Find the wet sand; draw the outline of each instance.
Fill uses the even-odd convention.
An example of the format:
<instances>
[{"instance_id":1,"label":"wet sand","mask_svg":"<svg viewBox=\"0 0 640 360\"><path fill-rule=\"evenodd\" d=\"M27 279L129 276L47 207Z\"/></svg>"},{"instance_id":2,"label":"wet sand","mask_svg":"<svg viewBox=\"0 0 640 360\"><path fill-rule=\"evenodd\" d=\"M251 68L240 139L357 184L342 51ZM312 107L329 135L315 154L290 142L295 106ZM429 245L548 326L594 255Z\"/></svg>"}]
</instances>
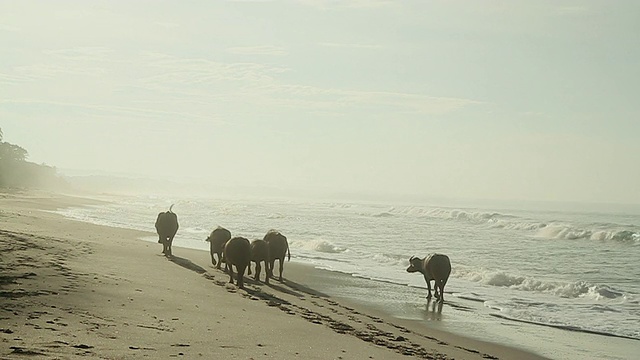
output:
<instances>
[{"instance_id":1,"label":"wet sand","mask_svg":"<svg viewBox=\"0 0 640 360\"><path fill-rule=\"evenodd\" d=\"M161 245L138 239L156 234L96 225L69 220L49 211L65 207L98 203L93 200L53 194L31 192L19 194L0 194L0 359L37 358L66 359L89 356L106 359L161 358L291 359L405 359L409 357L428 359L542 359L542 357L517 349L462 337L388 316L374 308L354 303L319 291L327 281L348 282L346 277L293 262L285 263L285 281L267 285L245 278L246 290L228 284L229 276L211 266L209 254L203 251L174 247L174 257L168 258L161 254Z\"/></svg>"}]
</instances>

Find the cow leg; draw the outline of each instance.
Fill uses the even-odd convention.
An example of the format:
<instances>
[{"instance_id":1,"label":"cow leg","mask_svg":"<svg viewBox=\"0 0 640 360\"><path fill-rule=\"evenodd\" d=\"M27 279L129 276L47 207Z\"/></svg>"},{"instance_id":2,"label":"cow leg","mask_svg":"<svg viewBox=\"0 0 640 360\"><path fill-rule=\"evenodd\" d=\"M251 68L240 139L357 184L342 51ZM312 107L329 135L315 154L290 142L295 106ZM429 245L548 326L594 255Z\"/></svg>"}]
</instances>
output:
<instances>
[{"instance_id":1,"label":"cow leg","mask_svg":"<svg viewBox=\"0 0 640 360\"><path fill-rule=\"evenodd\" d=\"M268 266L268 264L267 260L264 261L265 271L265 283L268 284L269 284Z\"/></svg>"},{"instance_id":2,"label":"cow leg","mask_svg":"<svg viewBox=\"0 0 640 360\"><path fill-rule=\"evenodd\" d=\"M440 300L443 304L444 300L444 288L446 284L447 280L441 280L440 285L440 293L441 295Z\"/></svg>"},{"instance_id":3,"label":"cow leg","mask_svg":"<svg viewBox=\"0 0 640 360\"><path fill-rule=\"evenodd\" d=\"M275 264L275 259L271 259L267 265L267 277L273 277L273 271Z\"/></svg>"},{"instance_id":4,"label":"cow leg","mask_svg":"<svg viewBox=\"0 0 640 360\"><path fill-rule=\"evenodd\" d=\"M261 270L261 266L260 261L258 261L256 262L255 275L254 280L259 281L260 277Z\"/></svg>"},{"instance_id":5,"label":"cow leg","mask_svg":"<svg viewBox=\"0 0 640 360\"><path fill-rule=\"evenodd\" d=\"M237 275L237 286L240 288L244 288L244 283L243 278L246 266L247 265L239 265L241 266L236 265Z\"/></svg>"},{"instance_id":6,"label":"cow leg","mask_svg":"<svg viewBox=\"0 0 640 360\"><path fill-rule=\"evenodd\" d=\"M284 257L279 259L279 281L282 282L282 278L284 262Z\"/></svg>"},{"instance_id":7,"label":"cow leg","mask_svg":"<svg viewBox=\"0 0 640 360\"><path fill-rule=\"evenodd\" d=\"M250 262L247 268L247 274L250 275L252 274L251 266L251 262ZM257 266L259 266L258 264Z\"/></svg>"},{"instance_id":8,"label":"cow leg","mask_svg":"<svg viewBox=\"0 0 640 360\"><path fill-rule=\"evenodd\" d=\"M163 249L162 253L165 255L167 255L168 248L167 243L168 240L166 238L162 240Z\"/></svg>"},{"instance_id":9,"label":"cow leg","mask_svg":"<svg viewBox=\"0 0 640 360\"><path fill-rule=\"evenodd\" d=\"M233 275L232 266L227 263L225 265L225 269L228 273L230 277L229 283L233 284Z\"/></svg>"},{"instance_id":10,"label":"cow leg","mask_svg":"<svg viewBox=\"0 0 640 360\"><path fill-rule=\"evenodd\" d=\"M172 236L168 238L167 243L167 251L166 255L171 256L172 256L172 246L173 236Z\"/></svg>"},{"instance_id":11,"label":"cow leg","mask_svg":"<svg viewBox=\"0 0 640 360\"><path fill-rule=\"evenodd\" d=\"M215 266L217 265L217 263L214 256L215 254L215 252L213 248L213 244L210 244L210 252L212 265Z\"/></svg>"},{"instance_id":12,"label":"cow leg","mask_svg":"<svg viewBox=\"0 0 640 360\"><path fill-rule=\"evenodd\" d=\"M438 279L434 279L434 297L435 295L436 299L440 299L440 290L439 292L440 286L440 282Z\"/></svg>"},{"instance_id":13,"label":"cow leg","mask_svg":"<svg viewBox=\"0 0 640 360\"><path fill-rule=\"evenodd\" d=\"M217 269L221 269L222 261L222 255L221 253L217 253L218 257L218 262L216 266ZM226 270L226 265L225 268Z\"/></svg>"},{"instance_id":14,"label":"cow leg","mask_svg":"<svg viewBox=\"0 0 640 360\"><path fill-rule=\"evenodd\" d=\"M427 284L428 292L427 299L431 299L432 295L431 294L431 290L430 279L429 281L425 275L425 280Z\"/></svg>"}]
</instances>

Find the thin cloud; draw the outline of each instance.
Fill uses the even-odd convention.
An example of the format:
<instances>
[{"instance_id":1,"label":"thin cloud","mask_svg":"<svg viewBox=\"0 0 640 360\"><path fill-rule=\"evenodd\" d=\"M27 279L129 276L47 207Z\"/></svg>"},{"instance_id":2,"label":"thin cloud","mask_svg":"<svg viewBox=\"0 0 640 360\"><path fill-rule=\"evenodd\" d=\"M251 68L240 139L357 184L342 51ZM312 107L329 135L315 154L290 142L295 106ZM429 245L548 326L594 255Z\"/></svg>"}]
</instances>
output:
<instances>
[{"instance_id":1,"label":"thin cloud","mask_svg":"<svg viewBox=\"0 0 640 360\"><path fill-rule=\"evenodd\" d=\"M218 62L206 59L192 58L179 58L167 55L152 53L147 54L148 61L146 67L149 69L156 70L156 74L142 79L142 82L151 83L180 83L184 84L207 83L224 80L235 81L258 82L267 82L272 81L275 75L288 71L286 68L269 66L257 63L228 63Z\"/></svg>"},{"instance_id":2,"label":"thin cloud","mask_svg":"<svg viewBox=\"0 0 640 360\"><path fill-rule=\"evenodd\" d=\"M301 4L318 8L322 9L333 8L377 8L390 6L394 6L396 4L392 1L388 0L297 0L297 2Z\"/></svg>"},{"instance_id":3,"label":"thin cloud","mask_svg":"<svg viewBox=\"0 0 640 360\"><path fill-rule=\"evenodd\" d=\"M382 47L381 45L371 44L367 44L347 43L321 42L323 43L319 43L320 46L328 47L345 48L368 49L381 49Z\"/></svg>"},{"instance_id":4,"label":"thin cloud","mask_svg":"<svg viewBox=\"0 0 640 360\"><path fill-rule=\"evenodd\" d=\"M410 93L396 92L349 90L308 86L285 85L272 87L268 90L273 96L274 101L280 105L289 105L293 107L302 106L310 108L329 110L344 110L360 108L378 108L382 106L394 111L423 114L442 114L456 111L468 106L484 104L479 101L461 98L441 97Z\"/></svg>"},{"instance_id":5,"label":"thin cloud","mask_svg":"<svg viewBox=\"0 0 640 360\"><path fill-rule=\"evenodd\" d=\"M94 60L105 59L114 52L112 50L105 47L75 47L75 48L47 50L44 51L44 54L54 56L59 58L75 60Z\"/></svg>"},{"instance_id":6,"label":"thin cloud","mask_svg":"<svg viewBox=\"0 0 640 360\"><path fill-rule=\"evenodd\" d=\"M11 74L4 73L0 73L0 83L9 84L13 84L32 81L34 80L34 78L30 76Z\"/></svg>"},{"instance_id":7,"label":"thin cloud","mask_svg":"<svg viewBox=\"0 0 640 360\"><path fill-rule=\"evenodd\" d=\"M38 64L34 65L18 66L14 70L18 74L22 74L23 78L31 80L53 78L61 74L69 74L96 77L103 76L108 71L104 68L98 67L72 67L50 64Z\"/></svg>"},{"instance_id":8,"label":"thin cloud","mask_svg":"<svg viewBox=\"0 0 640 360\"><path fill-rule=\"evenodd\" d=\"M256 63L224 63L203 59L187 59L154 53L148 54L147 69L154 69L155 75L146 77L141 80L140 86L168 92L177 92L191 88L185 85L211 85L189 93L204 100L211 95L211 87L216 88L225 84L225 96L228 101L245 102L248 98L254 103L263 106L285 106L298 109L337 110L346 111L350 109L365 108L379 109L382 105L390 110L410 113L431 114L441 114L451 112L467 106L482 104L481 102L468 99L431 96L419 94L396 92L349 90L284 83L277 76L289 70L285 68L274 67Z\"/></svg>"},{"instance_id":9,"label":"thin cloud","mask_svg":"<svg viewBox=\"0 0 640 360\"><path fill-rule=\"evenodd\" d=\"M152 109L98 104L84 104L36 99L7 99L5 100L0 100L0 104L35 105L45 105L55 107L61 107L72 108L89 111L93 115L115 115L122 116L124 115L133 116L129 119L154 118L167 118L178 119L175 121L181 121L187 118L194 120L206 121L211 123L224 124L224 122L213 119L211 114L202 115L185 112L157 110Z\"/></svg>"},{"instance_id":10,"label":"thin cloud","mask_svg":"<svg viewBox=\"0 0 640 360\"><path fill-rule=\"evenodd\" d=\"M283 47L274 46L266 45L261 46L237 47L227 48L226 51L233 54L244 55L270 55L277 56L286 55L287 53Z\"/></svg>"}]
</instances>

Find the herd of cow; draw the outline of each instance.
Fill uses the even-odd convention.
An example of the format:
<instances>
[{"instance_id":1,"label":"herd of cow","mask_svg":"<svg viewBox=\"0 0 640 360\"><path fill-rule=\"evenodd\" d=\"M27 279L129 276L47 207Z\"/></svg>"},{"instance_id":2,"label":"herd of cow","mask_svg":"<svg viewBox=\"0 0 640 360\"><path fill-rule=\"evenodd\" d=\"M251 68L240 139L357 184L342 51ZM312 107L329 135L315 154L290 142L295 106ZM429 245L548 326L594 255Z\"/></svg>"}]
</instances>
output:
<instances>
[{"instance_id":1,"label":"herd of cow","mask_svg":"<svg viewBox=\"0 0 640 360\"><path fill-rule=\"evenodd\" d=\"M222 227L216 227L206 239L210 244L211 262L217 269L221 269L221 264L225 262L225 269L230 277L229 283L233 283L233 265L237 269L236 284L240 289L244 287L243 277L246 269L251 276L251 262L256 262L254 280L259 281L261 270L261 262L265 263L265 283L269 285L269 280L273 275L275 260L279 260L279 281L282 281L282 276L285 256L290 260L290 253L287 238L277 230L269 230L263 238L251 241L241 236L232 237L230 231ZM432 254L424 258L420 258L413 256L409 259L409 267L405 270L410 273L418 272L423 274L428 290L427 299L431 299L431 280L435 281L434 292L439 302L444 302L444 288L451 272L451 266L449 256L442 254ZM168 211L159 213L156 220L155 225L159 238L158 243L163 244L163 254L172 257L172 243L179 227L177 216L172 210L173 204Z\"/></svg>"}]
</instances>

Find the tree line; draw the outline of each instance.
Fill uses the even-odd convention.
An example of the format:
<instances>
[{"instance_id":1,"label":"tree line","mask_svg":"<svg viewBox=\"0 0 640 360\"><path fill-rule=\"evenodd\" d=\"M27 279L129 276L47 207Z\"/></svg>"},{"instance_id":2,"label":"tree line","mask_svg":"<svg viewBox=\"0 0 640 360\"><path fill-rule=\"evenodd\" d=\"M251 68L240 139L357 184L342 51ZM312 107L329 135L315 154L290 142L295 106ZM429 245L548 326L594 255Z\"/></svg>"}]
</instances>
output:
<instances>
[{"instance_id":1,"label":"tree line","mask_svg":"<svg viewBox=\"0 0 640 360\"><path fill-rule=\"evenodd\" d=\"M59 187L63 185L64 181L58 176L55 168L44 164L37 164L27 161L28 155L27 150L20 146L4 141L2 129L0 127L0 188L16 188L20 189L31 188L46 188Z\"/></svg>"}]
</instances>

